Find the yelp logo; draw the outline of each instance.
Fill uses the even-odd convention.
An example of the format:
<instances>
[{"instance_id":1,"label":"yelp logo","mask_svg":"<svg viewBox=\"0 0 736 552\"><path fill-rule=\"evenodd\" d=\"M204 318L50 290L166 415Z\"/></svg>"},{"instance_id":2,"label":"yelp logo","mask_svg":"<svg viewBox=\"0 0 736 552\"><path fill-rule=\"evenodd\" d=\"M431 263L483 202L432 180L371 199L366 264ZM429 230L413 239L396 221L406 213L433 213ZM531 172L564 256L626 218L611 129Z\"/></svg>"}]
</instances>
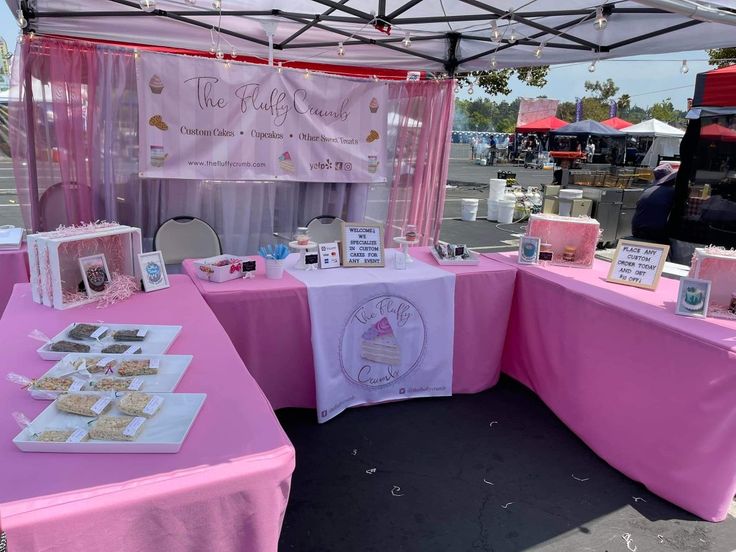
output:
<instances>
[{"instance_id":1,"label":"yelp logo","mask_svg":"<svg viewBox=\"0 0 736 552\"><path fill-rule=\"evenodd\" d=\"M309 163L310 170L331 170L334 166L329 158L324 161L312 162Z\"/></svg>"}]
</instances>

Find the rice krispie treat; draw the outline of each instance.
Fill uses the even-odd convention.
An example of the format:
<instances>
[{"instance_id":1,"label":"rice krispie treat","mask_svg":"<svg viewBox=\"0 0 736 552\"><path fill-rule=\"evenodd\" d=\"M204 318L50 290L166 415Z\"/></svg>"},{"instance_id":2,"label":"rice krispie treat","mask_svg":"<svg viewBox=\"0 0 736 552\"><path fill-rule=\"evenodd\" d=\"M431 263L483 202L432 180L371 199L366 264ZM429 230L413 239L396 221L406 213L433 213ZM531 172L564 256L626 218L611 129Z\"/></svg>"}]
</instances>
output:
<instances>
[{"instance_id":1,"label":"rice krispie treat","mask_svg":"<svg viewBox=\"0 0 736 552\"><path fill-rule=\"evenodd\" d=\"M131 376L154 375L158 373L158 368L151 366L151 362L147 359L141 360L130 360L122 361L118 369L118 374L121 376Z\"/></svg>"},{"instance_id":2,"label":"rice krispie treat","mask_svg":"<svg viewBox=\"0 0 736 552\"><path fill-rule=\"evenodd\" d=\"M78 442L87 441L89 437L88 433L84 430L78 429L49 429L41 432L35 436L35 441L48 442Z\"/></svg>"},{"instance_id":3,"label":"rice krispie treat","mask_svg":"<svg viewBox=\"0 0 736 552\"><path fill-rule=\"evenodd\" d=\"M104 348L101 352L105 354L120 354L127 353L130 346L126 344L113 344ZM129 353L136 354L140 354L143 350L139 347L133 347Z\"/></svg>"},{"instance_id":4,"label":"rice krispie treat","mask_svg":"<svg viewBox=\"0 0 736 552\"><path fill-rule=\"evenodd\" d=\"M142 335L139 335L139 329L125 329L123 330L118 330L113 333L113 339L117 341L142 341L145 339L146 333L145 331L141 332Z\"/></svg>"},{"instance_id":5,"label":"rice krispie treat","mask_svg":"<svg viewBox=\"0 0 736 552\"><path fill-rule=\"evenodd\" d=\"M34 382L33 387L34 389L48 391L67 391L75 382L74 378L66 376L68 377L44 377Z\"/></svg>"},{"instance_id":6,"label":"rice krispie treat","mask_svg":"<svg viewBox=\"0 0 736 552\"><path fill-rule=\"evenodd\" d=\"M92 384L96 390L103 391L118 391L135 390L139 389L142 384L141 380L137 378L123 378L109 377L107 378L103 378L93 382Z\"/></svg>"},{"instance_id":7,"label":"rice krispie treat","mask_svg":"<svg viewBox=\"0 0 736 552\"><path fill-rule=\"evenodd\" d=\"M86 353L90 351L90 346L85 344L77 343L63 340L52 343L50 350L56 352L73 352Z\"/></svg>"},{"instance_id":8,"label":"rice krispie treat","mask_svg":"<svg viewBox=\"0 0 736 552\"><path fill-rule=\"evenodd\" d=\"M101 327L99 325L87 324L80 324L75 325L68 333L69 338L81 340L86 339L91 339L93 334ZM103 329L95 338L102 338L107 334L107 330Z\"/></svg>"},{"instance_id":9,"label":"rice krispie treat","mask_svg":"<svg viewBox=\"0 0 736 552\"><path fill-rule=\"evenodd\" d=\"M96 440L129 441L134 441L141 431L146 418L129 416L101 416L92 426L90 430L90 438Z\"/></svg>"},{"instance_id":10,"label":"rice krispie treat","mask_svg":"<svg viewBox=\"0 0 736 552\"><path fill-rule=\"evenodd\" d=\"M106 396L90 393L91 394L75 393L66 393L59 396L55 402L58 409L62 411L83 416L94 417L98 416L108 411L111 407L112 399Z\"/></svg>"},{"instance_id":11,"label":"rice krispie treat","mask_svg":"<svg viewBox=\"0 0 736 552\"><path fill-rule=\"evenodd\" d=\"M86 369L91 374L96 374L104 372L109 369L111 371L118 362L110 358L106 363L104 357L87 357L85 358L76 359L72 364L74 368L79 370Z\"/></svg>"},{"instance_id":12,"label":"rice krispie treat","mask_svg":"<svg viewBox=\"0 0 736 552\"><path fill-rule=\"evenodd\" d=\"M118 401L118 408L123 412L132 416L139 416L148 418L154 415L160 408L163 402L162 396L152 395L141 392L133 392L127 394Z\"/></svg>"}]
</instances>

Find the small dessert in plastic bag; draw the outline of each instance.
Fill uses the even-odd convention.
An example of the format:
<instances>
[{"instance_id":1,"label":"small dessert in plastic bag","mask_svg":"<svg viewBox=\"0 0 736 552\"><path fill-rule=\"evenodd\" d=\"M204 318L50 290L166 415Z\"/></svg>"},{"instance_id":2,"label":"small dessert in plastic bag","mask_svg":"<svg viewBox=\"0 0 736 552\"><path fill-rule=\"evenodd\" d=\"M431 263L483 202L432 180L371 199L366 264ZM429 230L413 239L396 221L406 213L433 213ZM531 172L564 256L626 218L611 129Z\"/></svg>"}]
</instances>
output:
<instances>
[{"instance_id":1,"label":"small dessert in plastic bag","mask_svg":"<svg viewBox=\"0 0 736 552\"><path fill-rule=\"evenodd\" d=\"M130 360L122 361L118 369L118 374L123 377L132 376L154 375L158 373L158 367L154 365L150 359L143 359L141 360Z\"/></svg>"},{"instance_id":2,"label":"small dessert in plastic bag","mask_svg":"<svg viewBox=\"0 0 736 552\"><path fill-rule=\"evenodd\" d=\"M82 340L89 339L99 339L105 336L108 331L106 327L92 324L86 324L78 323L68 333L68 337L72 339Z\"/></svg>"},{"instance_id":3,"label":"small dessert in plastic bag","mask_svg":"<svg viewBox=\"0 0 736 552\"><path fill-rule=\"evenodd\" d=\"M89 439L89 435L87 431L79 428L67 428L63 429L45 429L34 435L34 440L42 442L57 442L76 443L86 441Z\"/></svg>"},{"instance_id":4,"label":"small dessert in plastic bag","mask_svg":"<svg viewBox=\"0 0 736 552\"><path fill-rule=\"evenodd\" d=\"M56 407L61 411L88 417L96 417L110 410L112 402L112 398L103 394L89 393L66 393L59 395L55 402Z\"/></svg>"},{"instance_id":5,"label":"small dessert in plastic bag","mask_svg":"<svg viewBox=\"0 0 736 552\"><path fill-rule=\"evenodd\" d=\"M114 416L106 415L97 419L90 429L89 435L91 439L98 440L121 441L134 441L140 433L146 418L141 417L125 416Z\"/></svg>"},{"instance_id":6,"label":"small dessert in plastic bag","mask_svg":"<svg viewBox=\"0 0 736 552\"><path fill-rule=\"evenodd\" d=\"M97 391L119 391L136 390L140 389L143 383L143 379L138 377L134 378L126 378L108 377L106 378L98 379L91 384Z\"/></svg>"},{"instance_id":7,"label":"small dessert in plastic bag","mask_svg":"<svg viewBox=\"0 0 736 552\"><path fill-rule=\"evenodd\" d=\"M43 377L37 380L31 379L16 373L10 373L6 376L8 380L21 386L31 392L35 398L54 399L58 393L71 391L72 392L81 391L85 384L84 381L67 375L59 377Z\"/></svg>"},{"instance_id":8,"label":"small dessert in plastic bag","mask_svg":"<svg viewBox=\"0 0 736 552\"><path fill-rule=\"evenodd\" d=\"M51 343L50 350L56 352L69 352L86 353L90 351L90 346L85 344L73 342L62 340Z\"/></svg>"},{"instance_id":9,"label":"small dessert in plastic bag","mask_svg":"<svg viewBox=\"0 0 736 552\"><path fill-rule=\"evenodd\" d=\"M112 336L115 341L142 341L146 338L147 330L143 329L125 329L115 331Z\"/></svg>"},{"instance_id":10,"label":"small dessert in plastic bag","mask_svg":"<svg viewBox=\"0 0 736 552\"><path fill-rule=\"evenodd\" d=\"M119 343L121 344L113 344L108 346L104 348L101 352L105 354L140 354L143 350L138 346L133 346L125 344Z\"/></svg>"},{"instance_id":11,"label":"small dessert in plastic bag","mask_svg":"<svg viewBox=\"0 0 736 552\"><path fill-rule=\"evenodd\" d=\"M164 401L163 397L156 395L152 395L141 392L133 392L125 394L118 402L118 408L124 413L133 416L139 416L148 418L157 413Z\"/></svg>"},{"instance_id":12,"label":"small dessert in plastic bag","mask_svg":"<svg viewBox=\"0 0 736 552\"><path fill-rule=\"evenodd\" d=\"M112 372L117 362L116 360L108 357L87 357L75 359L71 363L72 367L77 370L86 370L91 374L97 374L105 372Z\"/></svg>"}]
</instances>

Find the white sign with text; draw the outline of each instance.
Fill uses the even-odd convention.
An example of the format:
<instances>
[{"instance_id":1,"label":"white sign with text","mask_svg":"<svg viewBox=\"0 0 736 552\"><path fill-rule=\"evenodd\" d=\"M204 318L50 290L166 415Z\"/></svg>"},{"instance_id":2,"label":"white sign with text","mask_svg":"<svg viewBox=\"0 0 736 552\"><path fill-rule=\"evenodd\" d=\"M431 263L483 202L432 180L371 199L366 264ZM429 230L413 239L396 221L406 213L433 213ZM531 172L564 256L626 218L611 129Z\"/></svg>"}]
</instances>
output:
<instances>
[{"instance_id":1,"label":"white sign with text","mask_svg":"<svg viewBox=\"0 0 736 552\"><path fill-rule=\"evenodd\" d=\"M658 283L670 247L666 245L630 241L626 240L620 240L614 255L607 279L611 282L654 290Z\"/></svg>"},{"instance_id":2,"label":"white sign with text","mask_svg":"<svg viewBox=\"0 0 736 552\"><path fill-rule=\"evenodd\" d=\"M343 226L343 266L350 267L384 267L383 227L379 225L345 223Z\"/></svg>"}]
</instances>

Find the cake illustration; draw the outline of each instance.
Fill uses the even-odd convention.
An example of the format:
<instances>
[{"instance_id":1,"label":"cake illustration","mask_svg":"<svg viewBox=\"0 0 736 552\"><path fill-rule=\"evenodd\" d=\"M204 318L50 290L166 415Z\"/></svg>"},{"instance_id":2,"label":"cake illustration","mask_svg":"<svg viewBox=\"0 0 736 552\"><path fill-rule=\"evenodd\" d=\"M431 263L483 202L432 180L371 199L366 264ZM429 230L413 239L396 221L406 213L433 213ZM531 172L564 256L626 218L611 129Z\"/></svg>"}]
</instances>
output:
<instances>
[{"instance_id":1,"label":"cake illustration","mask_svg":"<svg viewBox=\"0 0 736 552\"><path fill-rule=\"evenodd\" d=\"M150 158L151 166L156 167L163 167L164 163L168 156L168 153L165 153L163 146L156 146L152 145L150 148Z\"/></svg>"},{"instance_id":2,"label":"cake illustration","mask_svg":"<svg viewBox=\"0 0 736 552\"><path fill-rule=\"evenodd\" d=\"M361 358L379 363L396 366L401 363L401 351L390 324L387 318L384 317L367 329L362 335L361 350Z\"/></svg>"},{"instance_id":3,"label":"cake illustration","mask_svg":"<svg viewBox=\"0 0 736 552\"><path fill-rule=\"evenodd\" d=\"M295 166L292 160L289 152L287 151L282 154L278 159L280 168L284 171L291 173L295 172Z\"/></svg>"},{"instance_id":4,"label":"cake illustration","mask_svg":"<svg viewBox=\"0 0 736 552\"><path fill-rule=\"evenodd\" d=\"M376 173L379 165L379 161L377 156L372 155L368 155L368 172L371 173Z\"/></svg>"},{"instance_id":5,"label":"cake illustration","mask_svg":"<svg viewBox=\"0 0 736 552\"><path fill-rule=\"evenodd\" d=\"M370 101L369 105L369 109L371 113L375 113L378 111L379 105L378 101L374 96Z\"/></svg>"},{"instance_id":6,"label":"cake illustration","mask_svg":"<svg viewBox=\"0 0 736 552\"><path fill-rule=\"evenodd\" d=\"M153 116L149 120L149 125L157 128L163 131L167 131L169 127L168 126L163 119L161 115L158 114Z\"/></svg>"},{"instance_id":7,"label":"cake illustration","mask_svg":"<svg viewBox=\"0 0 736 552\"><path fill-rule=\"evenodd\" d=\"M153 75L149 82L149 87L152 93L156 94L160 94L163 90L164 86L163 82L158 75Z\"/></svg>"},{"instance_id":8,"label":"cake illustration","mask_svg":"<svg viewBox=\"0 0 736 552\"><path fill-rule=\"evenodd\" d=\"M702 310L704 306L704 294L703 290L691 286L686 289L683 306L688 310L696 312Z\"/></svg>"},{"instance_id":9,"label":"cake illustration","mask_svg":"<svg viewBox=\"0 0 736 552\"><path fill-rule=\"evenodd\" d=\"M370 143L379 139L380 137L379 133L375 130L371 130L366 138L366 143Z\"/></svg>"}]
</instances>

